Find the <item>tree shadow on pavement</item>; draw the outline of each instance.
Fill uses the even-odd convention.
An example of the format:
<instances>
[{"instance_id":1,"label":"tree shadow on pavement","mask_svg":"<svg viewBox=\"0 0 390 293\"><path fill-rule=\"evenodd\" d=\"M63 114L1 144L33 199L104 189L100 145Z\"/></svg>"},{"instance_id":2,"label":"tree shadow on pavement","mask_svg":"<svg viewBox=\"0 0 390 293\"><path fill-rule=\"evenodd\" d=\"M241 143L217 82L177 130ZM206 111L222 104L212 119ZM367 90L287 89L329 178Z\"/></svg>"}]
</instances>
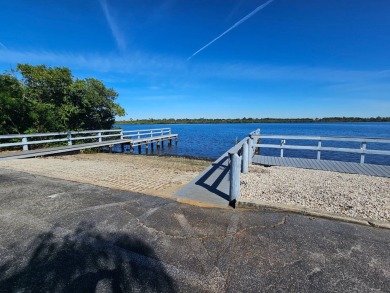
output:
<instances>
[{"instance_id":1,"label":"tree shadow on pavement","mask_svg":"<svg viewBox=\"0 0 390 293\"><path fill-rule=\"evenodd\" d=\"M13 259L0 263L0 292L95 292L99 291L110 292L176 292L176 285L156 256L152 247L140 239L124 233L110 232L99 232L93 225L82 223L72 233L66 233L60 227L55 227L48 232L43 233L36 237L27 248L21 243L17 246L23 247Z\"/></svg>"}]
</instances>

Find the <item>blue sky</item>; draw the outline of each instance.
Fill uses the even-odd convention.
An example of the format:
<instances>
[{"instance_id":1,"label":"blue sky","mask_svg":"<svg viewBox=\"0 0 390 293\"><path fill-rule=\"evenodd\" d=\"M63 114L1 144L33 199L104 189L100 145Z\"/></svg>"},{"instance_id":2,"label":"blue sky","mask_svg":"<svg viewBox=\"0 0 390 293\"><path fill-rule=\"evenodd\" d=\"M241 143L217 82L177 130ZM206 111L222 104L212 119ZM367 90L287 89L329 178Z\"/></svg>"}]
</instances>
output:
<instances>
[{"instance_id":1,"label":"blue sky","mask_svg":"<svg viewBox=\"0 0 390 293\"><path fill-rule=\"evenodd\" d=\"M126 110L128 118L201 118L274 117L390 116L390 0L363 1L359 0L228 0L221 1L207 0L144 0L33 0L0 0L0 71L10 70L18 63L40 64L69 67L77 78L95 77L119 93L118 101ZM191 56L205 46L203 50Z\"/></svg>"}]
</instances>

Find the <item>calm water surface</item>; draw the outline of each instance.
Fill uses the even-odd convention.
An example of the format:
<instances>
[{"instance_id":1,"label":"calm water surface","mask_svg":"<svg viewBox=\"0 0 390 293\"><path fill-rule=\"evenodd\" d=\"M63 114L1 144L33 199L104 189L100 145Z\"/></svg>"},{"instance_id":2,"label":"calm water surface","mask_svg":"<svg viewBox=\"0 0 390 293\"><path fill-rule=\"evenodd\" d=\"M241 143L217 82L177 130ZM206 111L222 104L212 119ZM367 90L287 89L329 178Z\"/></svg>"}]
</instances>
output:
<instances>
[{"instance_id":1,"label":"calm water surface","mask_svg":"<svg viewBox=\"0 0 390 293\"><path fill-rule=\"evenodd\" d=\"M166 147L157 153L177 155L181 155L216 159L234 145L236 141L239 141L244 138L255 129L260 128L262 134L306 135L327 136L372 137L373 138L390 138L390 123L383 123L262 123L240 124L186 124L162 125L158 124L144 125L116 125L125 130L130 130L160 128L170 127L173 133L179 134L179 142L177 146L174 145L170 148ZM359 155L355 154L326 152L322 152L321 158L326 159L333 159L359 162ZM291 157L297 157L316 158L316 151L303 151L285 150L283 155ZM386 164L390 165L390 156L366 155L366 163ZM359 148L359 143L351 143L323 142L322 146L346 147ZM368 144L368 148L386 150L390 150L390 144ZM260 152L265 155L272 155L279 156L279 150L264 149ZM318 142L300 141L287 141L286 144L293 144L316 145ZM281 141L263 139L263 143L278 143Z\"/></svg>"}]
</instances>

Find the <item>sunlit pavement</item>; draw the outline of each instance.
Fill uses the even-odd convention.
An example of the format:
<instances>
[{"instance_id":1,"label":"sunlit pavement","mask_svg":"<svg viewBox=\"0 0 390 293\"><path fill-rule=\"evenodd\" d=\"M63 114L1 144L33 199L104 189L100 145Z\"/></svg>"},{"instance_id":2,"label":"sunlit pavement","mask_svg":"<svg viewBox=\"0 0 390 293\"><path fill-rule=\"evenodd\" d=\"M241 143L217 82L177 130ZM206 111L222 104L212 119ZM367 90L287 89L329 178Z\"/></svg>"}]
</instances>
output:
<instances>
[{"instance_id":1,"label":"sunlit pavement","mask_svg":"<svg viewBox=\"0 0 390 293\"><path fill-rule=\"evenodd\" d=\"M207 208L188 205L162 198L39 176L4 169L0 169L0 292L32 291L57 292L279 292L386 292L390 286L390 230L380 229L272 211Z\"/></svg>"}]
</instances>

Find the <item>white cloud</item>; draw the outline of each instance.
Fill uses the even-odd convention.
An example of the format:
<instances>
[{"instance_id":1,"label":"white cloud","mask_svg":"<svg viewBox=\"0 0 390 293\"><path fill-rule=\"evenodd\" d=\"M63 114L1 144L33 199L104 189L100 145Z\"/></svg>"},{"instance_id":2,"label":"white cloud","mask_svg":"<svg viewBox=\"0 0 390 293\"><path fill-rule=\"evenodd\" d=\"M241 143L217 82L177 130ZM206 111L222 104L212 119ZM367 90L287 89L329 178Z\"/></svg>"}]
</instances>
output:
<instances>
[{"instance_id":1,"label":"white cloud","mask_svg":"<svg viewBox=\"0 0 390 293\"><path fill-rule=\"evenodd\" d=\"M302 66L281 66L243 63L205 63L189 64L182 59L172 58L164 56L148 55L142 53L122 54L79 54L70 52L36 51L22 51L0 48L0 62L7 65L19 63L44 64L51 66L68 66L72 71L76 70L102 74L123 80L127 78L142 77L149 77L164 78L164 82L179 82L184 83L215 79L226 80L269 81L282 82L280 81L315 82L322 83L328 87L346 84L355 84L368 89L389 84L390 76L390 70L349 70Z\"/></svg>"},{"instance_id":2,"label":"white cloud","mask_svg":"<svg viewBox=\"0 0 390 293\"><path fill-rule=\"evenodd\" d=\"M115 40L119 49L123 52L126 50L126 43L125 38L122 32L119 28L114 18L110 12L109 7L106 1L107 0L100 0L100 3L109 26Z\"/></svg>"}]
</instances>

